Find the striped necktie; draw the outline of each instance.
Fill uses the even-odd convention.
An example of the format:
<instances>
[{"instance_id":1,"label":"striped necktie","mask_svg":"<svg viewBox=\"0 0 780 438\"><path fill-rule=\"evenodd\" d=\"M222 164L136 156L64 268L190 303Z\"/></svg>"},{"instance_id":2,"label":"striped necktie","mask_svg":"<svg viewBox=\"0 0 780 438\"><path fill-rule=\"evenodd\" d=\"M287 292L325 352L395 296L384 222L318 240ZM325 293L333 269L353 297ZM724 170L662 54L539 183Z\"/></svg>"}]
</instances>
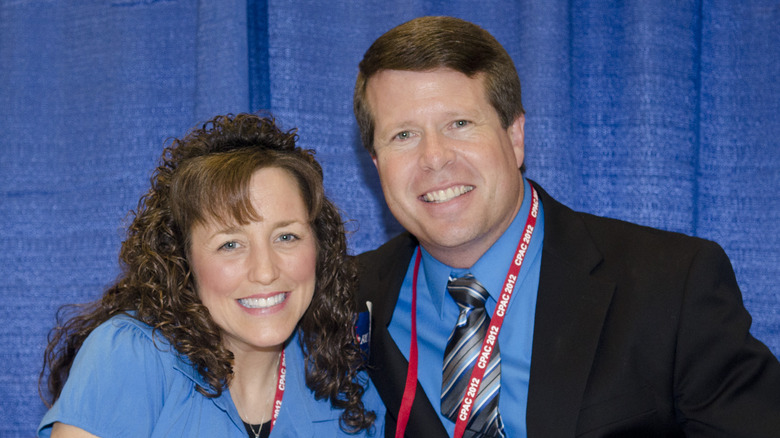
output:
<instances>
[{"instance_id":1,"label":"striped necktie","mask_svg":"<svg viewBox=\"0 0 780 438\"><path fill-rule=\"evenodd\" d=\"M448 341L444 354L441 405L441 413L454 422L465 394L466 388L489 326L489 320L485 307L485 303L489 295L482 285L470 273L456 279L450 277L447 287L448 291L460 308L458 321ZM497 341L474 403L464 437L505 437L502 419L498 411L498 404L500 385L500 354Z\"/></svg>"}]
</instances>

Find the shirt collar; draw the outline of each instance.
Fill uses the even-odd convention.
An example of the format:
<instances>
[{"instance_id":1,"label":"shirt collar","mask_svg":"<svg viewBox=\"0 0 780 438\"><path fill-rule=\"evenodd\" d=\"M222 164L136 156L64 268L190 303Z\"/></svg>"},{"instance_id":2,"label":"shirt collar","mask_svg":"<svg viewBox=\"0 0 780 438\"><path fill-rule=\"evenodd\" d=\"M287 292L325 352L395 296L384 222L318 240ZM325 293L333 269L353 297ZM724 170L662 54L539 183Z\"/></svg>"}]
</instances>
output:
<instances>
[{"instance_id":1,"label":"shirt collar","mask_svg":"<svg viewBox=\"0 0 780 438\"><path fill-rule=\"evenodd\" d=\"M452 268L436 259L422 247L422 271L431 301L441 317L448 279L451 274L457 277L469 272L474 275L487 290L493 301L497 301L506 276L510 261L513 259L519 239L523 232L531 204L531 187L527 180L523 177L524 189L524 199L518 212L510 225L502 235L470 269L460 269ZM536 241L536 231L534 237Z\"/></svg>"}]
</instances>

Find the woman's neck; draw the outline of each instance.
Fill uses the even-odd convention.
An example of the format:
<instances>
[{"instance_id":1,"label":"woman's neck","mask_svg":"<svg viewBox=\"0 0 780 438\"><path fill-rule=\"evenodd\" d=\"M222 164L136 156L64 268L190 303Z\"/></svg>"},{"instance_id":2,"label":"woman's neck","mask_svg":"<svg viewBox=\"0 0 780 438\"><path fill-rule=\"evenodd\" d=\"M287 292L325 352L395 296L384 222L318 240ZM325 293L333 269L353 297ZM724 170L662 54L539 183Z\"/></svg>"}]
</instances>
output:
<instances>
[{"instance_id":1,"label":"woman's neck","mask_svg":"<svg viewBox=\"0 0 780 438\"><path fill-rule=\"evenodd\" d=\"M233 374L229 386L230 394L242 420L250 424L258 424L263 423L271 419L273 408L273 399L276 391L277 373L281 349L270 351L234 352Z\"/></svg>"}]
</instances>

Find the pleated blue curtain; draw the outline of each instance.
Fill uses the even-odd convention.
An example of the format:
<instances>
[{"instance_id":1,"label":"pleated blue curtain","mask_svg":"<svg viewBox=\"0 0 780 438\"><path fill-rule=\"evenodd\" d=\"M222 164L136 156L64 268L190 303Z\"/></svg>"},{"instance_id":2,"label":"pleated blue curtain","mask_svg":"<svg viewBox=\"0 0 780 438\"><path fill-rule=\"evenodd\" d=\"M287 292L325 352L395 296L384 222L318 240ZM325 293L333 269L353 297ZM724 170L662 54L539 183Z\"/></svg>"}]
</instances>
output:
<instances>
[{"instance_id":1,"label":"pleated blue curtain","mask_svg":"<svg viewBox=\"0 0 780 438\"><path fill-rule=\"evenodd\" d=\"M754 319L752 332L770 346L776 355L780 354L780 37L780 1L742 2L714 1L702 10L702 54L698 165L697 172L696 233L721 243L731 257L748 308Z\"/></svg>"},{"instance_id":2,"label":"pleated blue curtain","mask_svg":"<svg viewBox=\"0 0 780 438\"><path fill-rule=\"evenodd\" d=\"M117 254L128 211L135 207L148 182L166 138L182 134L197 122L219 113L249 110L246 2L223 0L192 2L115 0L109 1L0 1L0 225L0 394L0 436L31 436L46 409L38 397L37 384L47 332L54 324L54 312L61 304L84 302L95 299L118 274Z\"/></svg>"},{"instance_id":3,"label":"pleated blue curtain","mask_svg":"<svg viewBox=\"0 0 780 438\"><path fill-rule=\"evenodd\" d=\"M93 300L118 273L116 258L128 210L134 209L166 140L217 114L270 109L284 128L299 127L301 145L315 149L324 168L327 190L349 221L351 252L371 249L401 229L385 207L372 163L361 147L351 110L352 89L360 57L373 40L394 25L421 15L454 15L474 22L491 31L513 56L524 86L527 174L573 208L703 237L719 242L731 257L747 305L754 318L753 333L780 356L780 126L780 3L776 1L537 1L396 1L124 0L84 1L16 0L0 4L0 306L0 436L31 436L44 411L35 389L47 335L60 304Z\"/></svg>"}]
</instances>

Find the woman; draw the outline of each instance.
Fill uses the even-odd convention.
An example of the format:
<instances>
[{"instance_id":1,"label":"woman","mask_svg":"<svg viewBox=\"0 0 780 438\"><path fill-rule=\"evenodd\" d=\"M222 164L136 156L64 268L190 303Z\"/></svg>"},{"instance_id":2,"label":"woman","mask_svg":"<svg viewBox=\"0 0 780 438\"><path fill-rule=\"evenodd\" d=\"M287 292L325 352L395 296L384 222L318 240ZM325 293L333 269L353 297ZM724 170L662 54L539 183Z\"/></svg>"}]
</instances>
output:
<instances>
[{"instance_id":1,"label":"woman","mask_svg":"<svg viewBox=\"0 0 780 438\"><path fill-rule=\"evenodd\" d=\"M352 290L355 270L347 257L343 225L336 208L324 195L321 169L311 152L295 147L295 131L281 132L272 119L242 113L236 116L219 116L166 148L149 191L141 200L120 252L124 275L98 301L87 306L54 330L43 363L53 404L39 427L38 436L248 436L252 438L271 436L337 436L347 432L380 435L383 407L372 387L364 394L367 378L360 372L361 354L354 338Z\"/></svg>"}]
</instances>

